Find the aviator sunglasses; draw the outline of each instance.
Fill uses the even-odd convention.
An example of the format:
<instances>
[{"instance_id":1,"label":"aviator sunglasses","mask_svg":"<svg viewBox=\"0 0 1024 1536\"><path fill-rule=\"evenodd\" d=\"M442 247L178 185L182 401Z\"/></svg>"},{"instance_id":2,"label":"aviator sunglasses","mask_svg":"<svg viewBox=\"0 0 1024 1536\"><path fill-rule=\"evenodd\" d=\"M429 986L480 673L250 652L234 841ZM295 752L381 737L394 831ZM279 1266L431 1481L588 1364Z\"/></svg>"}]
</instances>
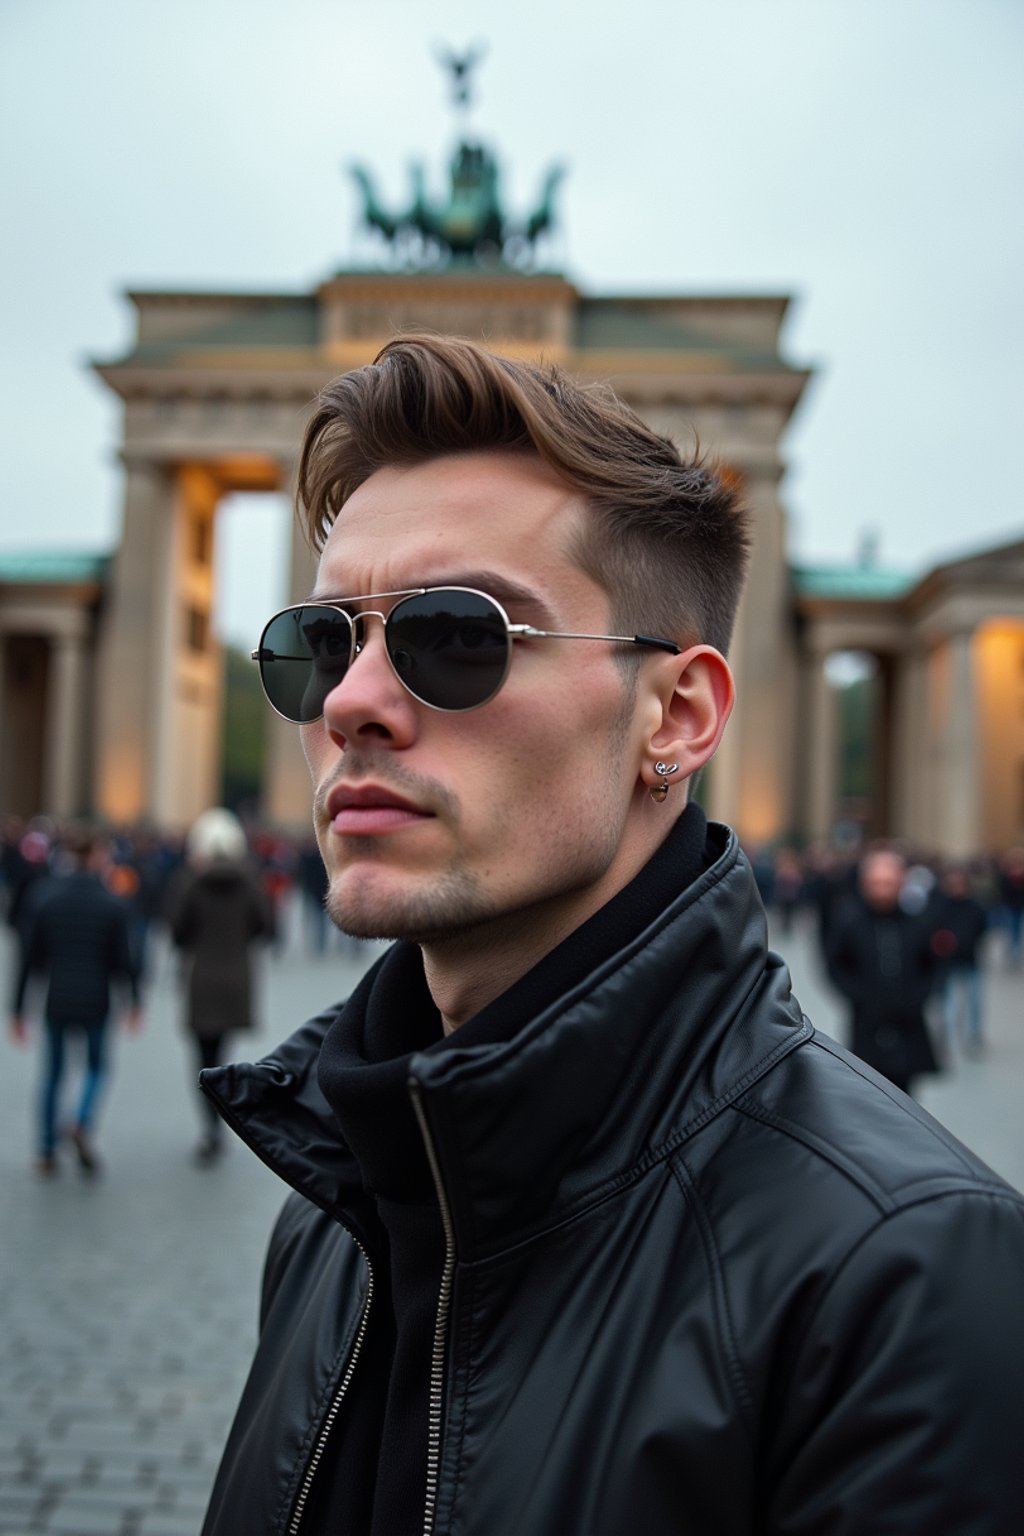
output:
<instances>
[{"instance_id":1,"label":"aviator sunglasses","mask_svg":"<svg viewBox=\"0 0 1024 1536\"><path fill-rule=\"evenodd\" d=\"M363 646L356 628L372 617L382 620L387 655L398 680L415 699L437 711L458 712L476 709L496 696L509 673L513 640L523 637L600 641L640 645L679 654L680 648L671 641L644 635L625 636L553 632L511 622L499 602L482 592L464 587L435 587L383 593L291 606L271 617L251 658L259 664L262 685L269 702L280 715L293 723L310 723L323 716L327 695L339 684ZM373 609L352 614L343 605L390 598L398 599L387 614Z\"/></svg>"}]
</instances>

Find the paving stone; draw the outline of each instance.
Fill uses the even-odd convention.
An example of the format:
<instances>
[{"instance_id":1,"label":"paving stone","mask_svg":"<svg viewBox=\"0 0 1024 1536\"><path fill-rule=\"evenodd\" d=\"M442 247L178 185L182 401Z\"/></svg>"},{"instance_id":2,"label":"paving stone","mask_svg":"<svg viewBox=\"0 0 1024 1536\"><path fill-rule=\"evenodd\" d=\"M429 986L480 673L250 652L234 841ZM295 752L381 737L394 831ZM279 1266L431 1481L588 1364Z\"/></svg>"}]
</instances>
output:
<instances>
[{"instance_id":1,"label":"paving stone","mask_svg":"<svg viewBox=\"0 0 1024 1536\"><path fill-rule=\"evenodd\" d=\"M159 1487L173 1496L191 1494L207 1498L212 1487L214 1475L214 1468L208 1469L179 1468L170 1479L160 1478Z\"/></svg>"},{"instance_id":2,"label":"paving stone","mask_svg":"<svg viewBox=\"0 0 1024 1536\"><path fill-rule=\"evenodd\" d=\"M51 1443L62 1449L81 1449L83 1455L90 1453L99 1454L109 1448L127 1448L152 1449L155 1437L142 1431L132 1419L123 1423L105 1422L94 1424L79 1419L62 1419L53 1424L49 1433Z\"/></svg>"},{"instance_id":3,"label":"paving stone","mask_svg":"<svg viewBox=\"0 0 1024 1536\"><path fill-rule=\"evenodd\" d=\"M34 1462L32 1454L22 1449L5 1449L0 1451L0 1488L9 1479L17 1476Z\"/></svg>"},{"instance_id":4,"label":"paving stone","mask_svg":"<svg viewBox=\"0 0 1024 1536\"><path fill-rule=\"evenodd\" d=\"M105 1515L110 1525L118 1524L127 1515L137 1516L158 1503L154 1490L142 1490L122 1495L100 1487L92 1487L83 1485L65 1491L55 1503L53 1513L59 1513L68 1508L89 1512L92 1516Z\"/></svg>"},{"instance_id":5,"label":"paving stone","mask_svg":"<svg viewBox=\"0 0 1024 1536\"><path fill-rule=\"evenodd\" d=\"M159 1456L154 1455L151 1449L138 1445L106 1446L101 1450L87 1454L84 1458L93 1481L101 1478L105 1472L118 1473L133 1478L154 1479L165 1461ZM166 1459L172 1464L181 1460L179 1455Z\"/></svg>"},{"instance_id":6,"label":"paving stone","mask_svg":"<svg viewBox=\"0 0 1024 1536\"><path fill-rule=\"evenodd\" d=\"M65 1509L57 1510L47 1518L45 1529L47 1536L127 1536L128 1522L115 1512L112 1516L69 1505Z\"/></svg>"},{"instance_id":7,"label":"paving stone","mask_svg":"<svg viewBox=\"0 0 1024 1536\"><path fill-rule=\"evenodd\" d=\"M147 1497L160 1498L166 1485L151 1472L145 1474L106 1467L102 1469L84 1482L85 1486L95 1487L111 1495L131 1497L138 1495Z\"/></svg>"},{"instance_id":8,"label":"paving stone","mask_svg":"<svg viewBox=\"0 0 1024 1536\"><path fill-rule=\"evenodd\" d=\"M42 1501L38 1490L20 1489L13 1485L0 1488L0 1518L7 1519L17 1518L27 1519L35 1515L41 1506Z\"/></svg>"},{"instance_id":9,"label":"paving stone","mask_svg":"<svg viewBox=\"0 0 1024 1536\"><path fill-rule=\"evenodd\" d=\"M187 1515L171 1515L162 1513L145 1516L137 1527L137 1536L197 1536L198 1526L194 1517Z\"/></svg>"}]
</instances>

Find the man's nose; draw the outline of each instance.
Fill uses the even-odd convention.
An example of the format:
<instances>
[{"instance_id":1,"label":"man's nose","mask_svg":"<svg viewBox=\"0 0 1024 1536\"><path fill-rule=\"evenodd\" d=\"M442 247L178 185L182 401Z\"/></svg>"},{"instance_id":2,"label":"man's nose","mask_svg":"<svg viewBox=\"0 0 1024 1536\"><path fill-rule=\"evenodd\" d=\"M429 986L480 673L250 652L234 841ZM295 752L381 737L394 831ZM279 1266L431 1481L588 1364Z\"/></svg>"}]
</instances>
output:
<instances>
[{"instance_id":1,"label":"man's nose","mask_svg":"<svg viewBox=\"0 0 1024 1536\"><path fill-rule=\"evenodd\" d=\"M395 745L406 745L414 733L416 716L414 701L400 682L388 657L381 613L369 611L354 617L355 653L344 675L324 700L324 719L328 732L338 745L370 737L389 740Z\"/></svg>"}]
</instances>

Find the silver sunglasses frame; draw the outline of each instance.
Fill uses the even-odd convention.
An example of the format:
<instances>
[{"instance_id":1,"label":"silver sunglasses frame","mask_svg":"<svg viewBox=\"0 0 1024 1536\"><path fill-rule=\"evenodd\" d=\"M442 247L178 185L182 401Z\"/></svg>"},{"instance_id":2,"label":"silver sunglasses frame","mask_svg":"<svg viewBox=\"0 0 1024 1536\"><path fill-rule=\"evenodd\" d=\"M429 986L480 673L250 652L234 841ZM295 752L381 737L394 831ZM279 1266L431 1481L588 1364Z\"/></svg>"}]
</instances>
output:
<instances>
[{"instance_id":1,"label":"silver sunglasses frame","mask_svg":"<svg viewBox=\"0 0 1024 1536\"><path fill-rule=\"evenodd\" d=\"M274 613L264 625L259 646L250 652L250 659L259 664L261 686L272 710L291 724L312 724L323 717L324 711L308 721L295 721L278 709L270 697L263 675L263 660L273 660L278 654L265 648L263 642L269 627L285 614L313 608L325 608L341 614L349 622L351 638L350 652L345 674L361 651L365 642L357 640L357 622L372 617L380 618L385 628L385 654L397 680L416 702L441 714L466 714L489 703L500 691L508 677L513 655L513 641L517 638L558 638L642 645L679 655L681 647L663 638L644 635L618 635L546 631L527 624L513 624L500 601L480 589L448 584L436 586L365 594L289 605ZM433 592L457 592L482 598L493 606L503 622L509 639L505 664L500 678L487 697L478 703L455 708L433 704L419 696L397 670L387 647L386 629L389 621L404 600ZM399 599L387 614L377 610L363 610L353 616L342 604L390 599Z\"/></svg>"}]
</instances>

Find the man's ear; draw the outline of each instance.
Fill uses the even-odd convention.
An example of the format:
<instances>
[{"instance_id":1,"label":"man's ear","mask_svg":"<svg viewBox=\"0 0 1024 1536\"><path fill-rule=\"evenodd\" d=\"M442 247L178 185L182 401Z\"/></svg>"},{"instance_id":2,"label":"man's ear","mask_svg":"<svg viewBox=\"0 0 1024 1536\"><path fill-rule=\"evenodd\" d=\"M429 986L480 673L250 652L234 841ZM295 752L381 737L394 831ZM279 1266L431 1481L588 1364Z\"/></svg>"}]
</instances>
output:
<instances>
[{"instance_id":1,"label":"man's ear","mask_svg":"<svg viewBox=\"0 0 1024 1536\"><path fill-rule=\"evenodd\" d=\"M656 771L655 762L678 764L678 775L672 775L671 783L677 784L689 778L707 763L716 750L733 707L735 691L731 670L722 654L710 646L696 645L673 659L671 669L666 669L661 700L661 721L650 737L642 769L643 782L651 787L661 782L663 776Z\"/></svg>"}]
</instances>

